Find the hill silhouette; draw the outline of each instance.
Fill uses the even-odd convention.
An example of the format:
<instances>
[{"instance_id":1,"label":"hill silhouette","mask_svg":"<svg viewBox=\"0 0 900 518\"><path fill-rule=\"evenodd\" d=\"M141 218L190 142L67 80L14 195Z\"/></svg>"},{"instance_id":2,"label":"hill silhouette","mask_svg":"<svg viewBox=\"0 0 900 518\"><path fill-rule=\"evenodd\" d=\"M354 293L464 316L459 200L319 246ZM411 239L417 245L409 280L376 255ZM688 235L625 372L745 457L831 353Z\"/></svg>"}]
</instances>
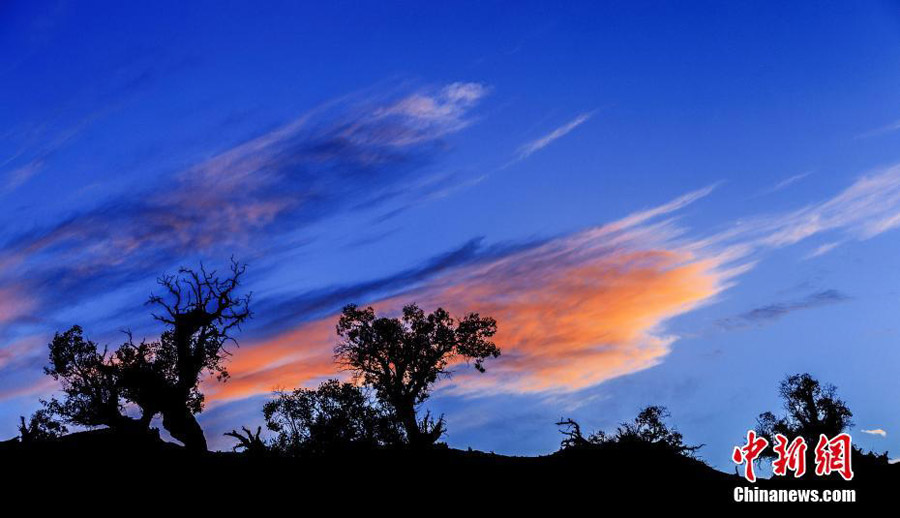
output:
<instances>
[{"instance_id":1,"label":"hill silhouette","mask_svg":"<svg viewBox=\"0 0 900 518\"><path fill-rule=\"evenodd\" d=\"M430 449L380 448L301 458L231 452L198 452L161 440L155 432L136 434L103 428L30 444L13 440L0 443L0 457L5 473L16 475L3 483L8 495L28 499L49 490L58 497L75 497L107 486L111 492L106 498L127 499L141 495L149 488L168 500L226 493L230 501L264 501L274 494L293 492L308 502L354 506L399 495L408 500L440 502L459 497L469 505L500 505L508 509L525 508L536 504L564 506L586 503L597 505L627 504L639 508L666 506L698 508L738 505L733 502L734 487L751 487L742 477L713 469L702 461L651 443L612 444L599 448L564 448L550 455L531 457L509 456L437 446ZM856 455L854 459L857 476L851 481L822 478L794 480L789 478L761 479L751 486L763 489L815 488L857 489L857 505L882 505L892 502L892 489L900 479L900 466L889 465L884 458Z\"/></svg>"}]
</instances>

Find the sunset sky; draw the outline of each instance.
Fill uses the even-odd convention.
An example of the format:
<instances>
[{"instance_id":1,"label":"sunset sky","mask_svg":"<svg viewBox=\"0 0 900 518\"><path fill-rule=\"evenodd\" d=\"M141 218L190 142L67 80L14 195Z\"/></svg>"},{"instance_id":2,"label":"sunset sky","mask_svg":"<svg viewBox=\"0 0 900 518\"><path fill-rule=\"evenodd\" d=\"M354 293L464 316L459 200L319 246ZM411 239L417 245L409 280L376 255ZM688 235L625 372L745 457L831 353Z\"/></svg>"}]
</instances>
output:
<instances>
[{"instance_id":1,"label":"sunset sky","mask_svg":"<svg viewBox=\"0 0 900 518\"><path fill-rule=\"evenodd\" d=\"M461 315L475 310L498 319L501 359L489 361L484 375L463 368L441 385L426 407L447 417L449 445L508 454L548 454L560 445L555 420L572 416L587 429L610 429L648 404L666 405L678 430L715 466L730 471L730 453L760 412L778 409L777 384L786 374L805 371L835 384L854 412L854 442L900 456L900 46L900 4L886 1L846 2L549 2L244 2L12 2L0 6L0 438L13 437L19 414L29 415L56 387L42 371L52 333L78 323L92 339L115 348L126 330L151 339L161 331L144 304L158 276L184 265L225 266L230 256L246 262L254 314L230 360L231 381L203 385L209 401L200 420L213 447L231 449L223 430L262 422L261 407L272 389L312 385L341 374L332 362L335 317L345 303L368 304L389 315L409 301Z\"/></svg>"}]
</instances>

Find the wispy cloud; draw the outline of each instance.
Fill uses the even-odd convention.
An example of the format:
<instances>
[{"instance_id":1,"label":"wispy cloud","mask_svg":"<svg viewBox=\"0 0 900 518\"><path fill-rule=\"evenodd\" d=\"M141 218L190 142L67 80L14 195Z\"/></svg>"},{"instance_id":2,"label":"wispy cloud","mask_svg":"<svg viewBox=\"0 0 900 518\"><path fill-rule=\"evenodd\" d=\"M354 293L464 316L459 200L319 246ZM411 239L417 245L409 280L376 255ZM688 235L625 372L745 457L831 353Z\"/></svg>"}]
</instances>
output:
<instances>
[{"instance_id":1,"label":"wispy cloud","mask_svg":"<svg viewBox=\"0 0 900 518\"><path fill-rule=\"evenodd\" d=\"M859 430L863 433L885 437L887 436L887 432L884 430L879 428L877 429L865 430L867 429Z\"/></svg>"},{"instance_id":2,"label":"wispy cloud","mask_svg":"<svg viewBox=\"0 0 900 518\"><path fill-rule=\"evenodd\" d=\"M895 132L900 130L900 119L891 123L881 127L862 133L856 136L857 139L875 137L884 135Z\"/></svg>"},{"instance_id":3,"label":"wispy cloud","mask_svg":"<svg viewBox=\"0 0 900 518\"><path fill-rule=\"evenodd\" d=\"M807 258L811 258L818 257L824 255L838 247L842 243L838 242L828 242L830 243L825 243L815 248L811 253L807 255Z\"/></svg>"},{"instance_id":4,"label":"wispy cloud","mask_svg":"<svg viewBox=\"0 0 900 518\"><path fill-rule=\"evenodd\" d=\"M518 159L520 160L528 157L534 153L543 149L552 143L568 134L591 118L593 112L587 112L579 115L575 118L567 123L555 129L549 133L539 138L529 142L521 146L518 151Z\"/></svg>"},{"instance_id":5,"label":"wispy cloud","mask_svg":"<svg viewBox=\"0 0 900 518\"><path fill-rule=\"evenodd\" d=\"M720 320L719 325L726 328L739 328L754 325L762 325L771 321L779 319L791 313L834 304L847 301L851 298L837 290L831 289L811 294L799 300L784 302L778 302L759 307L735 316Z\"/></svg>"},{"instance_id":6,"label":"wispy cloud","mask_svg":"<svg viewBox=\"0 0 900 518\"><path fill-rule=\"evenodd\" d=\"M838 194L823 201L786 213L763 215L740 220L729 228L702 241L702 245L722 247L734 256L746 256L755 252L792 245L814 236L828 232L842 235L842 241L851 239L866 240L900 226L900 165L895 165L862 176Z\"/></svg>"},{"instance_id":7,"label":"wispy cloud","mask_svg":"<svg viewBox=\"0 0 900 518\"><path fill-rule=\"evenodd\" d=\"M783 180L762 192L762 194L771 194L783 190L800 181L804 179L812 174L811 172L806 172L800 174L794 175Z\"/></svg>"},{"instance_id":8,"label":"wispy cloud","mask_svg":"<svg viewBox=\"0 0 900 518\"><path fill-rule=\"evenodd\" d=\"M43 166L43 160L35 160L25 165L21 166L6 173L5 178L5 184L3 187L2 192L8 192L14 190L26 182L41 170Z\"/></svg>"}]
</instances>

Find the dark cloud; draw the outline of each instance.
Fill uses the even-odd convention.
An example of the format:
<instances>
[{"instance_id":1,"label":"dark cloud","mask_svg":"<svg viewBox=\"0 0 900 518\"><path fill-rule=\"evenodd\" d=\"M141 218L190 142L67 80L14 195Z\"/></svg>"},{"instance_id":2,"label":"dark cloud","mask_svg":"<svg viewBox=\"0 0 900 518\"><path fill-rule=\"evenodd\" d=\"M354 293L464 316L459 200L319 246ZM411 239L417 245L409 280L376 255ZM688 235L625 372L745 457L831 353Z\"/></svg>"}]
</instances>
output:
<instances>
[{"instance_id":1,"label":"dark cloud","mask_svg":"<svg viewBox=\"0 0 900 518\"><path fill-rule=\"evenodd\" d=\"M271 298L258 301L256 305L256 317L252 328L262 330L255 333L254 339L282 332L286 328L333 313L347 303L367 303L377 298L389 297L414 290L424 282L440 274L457 268L495 260L522 250L533 248L544 242L536 240L520 243L483 246L483 238L474 238L457 248L431 258L416 266L396 273L369 281L309 291L295 296L280 298Z\"/></svg>"},{"instance_id":2,"label":"dark cloud","mask_svg":"<svg viewBox=\"0 0 900 518\"><path fill-rule=\"evenodd\" d=\"M727 329L741 328L756 325L761 325L780 318L790 313L834 304L850 300L849 296L835 289L830 289L810 294L801 299L792 301L774 303L759 307L735 316L719 320L717 324Z\"/></svg>"}]
</instances>

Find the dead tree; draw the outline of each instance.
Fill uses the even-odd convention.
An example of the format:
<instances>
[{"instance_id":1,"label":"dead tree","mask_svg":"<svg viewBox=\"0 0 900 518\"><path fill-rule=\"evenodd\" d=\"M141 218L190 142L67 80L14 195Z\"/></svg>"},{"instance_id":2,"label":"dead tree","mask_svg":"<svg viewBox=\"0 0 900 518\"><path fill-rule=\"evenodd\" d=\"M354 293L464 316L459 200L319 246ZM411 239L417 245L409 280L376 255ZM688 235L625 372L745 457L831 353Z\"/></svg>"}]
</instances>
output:
<instances>
[{"instance_id":1,"label":"dead tree","mask_svg":"<svg viewBox=\"0 0 900 518\"><path fill-rule=\"evenodd\" d=\"M261 430L261 426L259 426L254 434L251 430L244 426L242 426L243 433L234 429L230 432L227 432L222 435L232 437L238 440L238 444L233 447L233 452L242 451L251 455L262 455L267 453L268 449L264 441L260 438Z\"/></svg>"}]
</instances>

